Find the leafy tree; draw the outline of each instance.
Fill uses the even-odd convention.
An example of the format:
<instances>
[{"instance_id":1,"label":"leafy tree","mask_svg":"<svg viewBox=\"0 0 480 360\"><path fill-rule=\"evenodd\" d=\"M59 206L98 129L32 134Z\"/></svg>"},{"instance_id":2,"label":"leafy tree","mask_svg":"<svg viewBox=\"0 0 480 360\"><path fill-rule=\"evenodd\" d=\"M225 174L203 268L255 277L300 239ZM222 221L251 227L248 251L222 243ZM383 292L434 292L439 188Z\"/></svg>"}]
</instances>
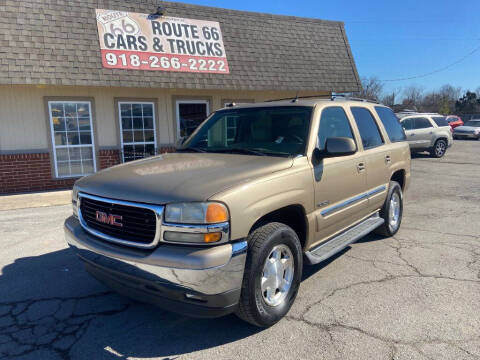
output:
<instances>
[{"instance_id":1,"label":"leafy tree","mask_svg":"<svg viewBox=\"0 0 480 360\"><path fill-rule=\"evenodd\" d=\"M480 111L480 98L478 98L476 93L475 92L467 91L463 96L456 101L455 106L457 112L460 113L474 113Z\"/></svg>"}]
</instances>

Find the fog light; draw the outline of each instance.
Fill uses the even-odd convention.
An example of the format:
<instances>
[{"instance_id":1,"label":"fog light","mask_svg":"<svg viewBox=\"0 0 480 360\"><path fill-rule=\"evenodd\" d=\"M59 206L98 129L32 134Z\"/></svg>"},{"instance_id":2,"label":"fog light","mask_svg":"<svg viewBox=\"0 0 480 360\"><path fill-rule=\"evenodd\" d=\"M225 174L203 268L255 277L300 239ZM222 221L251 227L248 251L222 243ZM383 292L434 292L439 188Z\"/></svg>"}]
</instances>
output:
<instances>
[{"instance_id":1,"label":"fog light","mask_svg":"<svg viewBox=\"0 0 480 360\"><path fill-rule=\"evenodd\" d=\"M222 232L208 233L190 233L180 232L166 231L163 236L164 241L183 243L211 243L216 242L221 240L222 236Z\"/></svg>"}]
</instances>

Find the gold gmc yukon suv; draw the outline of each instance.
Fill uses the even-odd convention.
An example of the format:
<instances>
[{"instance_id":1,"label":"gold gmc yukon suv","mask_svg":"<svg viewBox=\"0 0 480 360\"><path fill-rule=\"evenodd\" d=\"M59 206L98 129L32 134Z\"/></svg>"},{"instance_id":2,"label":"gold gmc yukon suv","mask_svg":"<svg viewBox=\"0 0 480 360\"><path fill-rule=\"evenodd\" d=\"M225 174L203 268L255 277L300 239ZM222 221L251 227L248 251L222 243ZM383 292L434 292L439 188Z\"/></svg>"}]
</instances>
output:
<instances>
[{"instance_id":1,"label":"gold gmc yukon suv","mask_svg":"<svg viewBox=\"0 0 480 360\"><path fill-rule=\"evenodd\" d=\"M278 322L290 309L300 286L303 263L314 264L323 261L372 231L391 237L400 228L403 210L403 194L410 180L410 153L403 129L391 109L373 102L337 97L323 99L318 97L288 99L255 104L231 105L210 115L175 152L119 165L78 180L73 189L73 216L65 221L66 240L92 275L115 290L136 300L153 303L170 310L194 316L214 317L234 312L241 318L257 326L266 327Z\"/></svg>"}]
</instances>

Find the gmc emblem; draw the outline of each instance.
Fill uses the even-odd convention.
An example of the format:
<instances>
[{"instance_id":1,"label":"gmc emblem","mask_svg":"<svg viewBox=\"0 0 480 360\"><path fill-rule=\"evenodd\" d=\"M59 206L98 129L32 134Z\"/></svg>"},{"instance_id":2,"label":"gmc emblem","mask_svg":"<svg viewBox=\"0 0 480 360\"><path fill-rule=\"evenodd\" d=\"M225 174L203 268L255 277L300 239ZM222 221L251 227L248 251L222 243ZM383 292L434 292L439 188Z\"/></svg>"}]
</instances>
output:
<instances>
[{"instance_id":1,"label":"gmc emblem","mask_svg":"<svg viewBox=\"0 0 480 360\"><path fill-rule=\"evenodd\" d=\"M119 215L109 214L100 211L96 211L96 221L102 223L119 227L123 227L123 225L121 222L123 217Z\"/></svg>"}]
</instances>

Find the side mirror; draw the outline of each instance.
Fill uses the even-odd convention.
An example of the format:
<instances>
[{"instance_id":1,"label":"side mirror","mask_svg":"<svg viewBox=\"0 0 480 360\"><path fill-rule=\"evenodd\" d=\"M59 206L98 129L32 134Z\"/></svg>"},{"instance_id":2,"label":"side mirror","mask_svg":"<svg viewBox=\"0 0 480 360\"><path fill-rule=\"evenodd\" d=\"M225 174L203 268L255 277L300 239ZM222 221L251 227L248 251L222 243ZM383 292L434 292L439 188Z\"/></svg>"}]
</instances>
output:
<instances>
[{"instance_id":1,"label":"side mirror","mask_svg":"<svg viewBox=\"0 0 480 360\"><path fill-rule=\"evenodd\" d=\"M351 155L357 152L357 147L353 139L346 137L330 137L332 138L327 138L325 146L325 151L327 156L331 157Z\"/></svg>"},{"instance_id":2,"label":"side mirror","mask_svg":"<svg viewBox=\"0 0 480 360\"><path fill-rule=\"evenodd\" d=\"M312 155L312 164L317 167L321 162L323 158L352 155L357 152L357 147L353 139L346 137L331 137L326 140L324 151L317 148L314 149Z\"/></svg>"}]
</instances>

